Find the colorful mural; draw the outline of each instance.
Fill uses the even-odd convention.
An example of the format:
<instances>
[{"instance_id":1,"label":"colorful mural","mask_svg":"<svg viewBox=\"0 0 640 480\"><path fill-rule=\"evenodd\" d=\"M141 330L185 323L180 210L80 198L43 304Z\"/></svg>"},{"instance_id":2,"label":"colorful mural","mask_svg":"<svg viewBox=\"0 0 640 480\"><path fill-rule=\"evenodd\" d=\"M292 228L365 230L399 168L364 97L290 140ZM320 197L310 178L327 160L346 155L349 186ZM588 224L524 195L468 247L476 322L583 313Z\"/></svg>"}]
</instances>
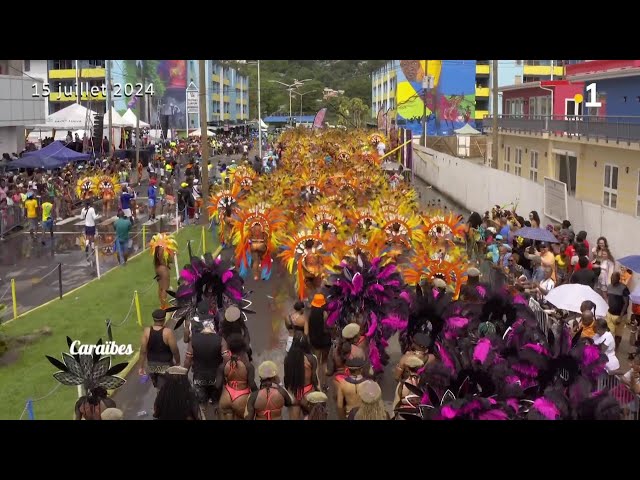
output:
<instances>
[{"instance_id":1,"label":"colorful mural","mask_svg":"<svg viewBox=\"0 0 640 480\"><path fill-rule=\"evenodd\" d=\"M113 62L112 74L113 82L121 85L143 83L144 89L141 96L127 96L123 93L119 96L114 96L114 104L117 111L122 114L129 108L135 111L140 101L140 118L154 126L160 127L164 129L185 129L185 108L187 80L187 60L118 60ZM153 85L153 96L148 85Z\"/></svg>"},{"instance_id":2,"label":"colorful mural","mask_svg":"<svg viewBox=\"0 0 640 480\"><path fill-rule=\"evenodd\" d=\"M426 93L426 101L427 129L428 135L454 135L454 130L463 126L468 123L474 126L475 100L475 60L400 60L400 68L397 73L397 122L405 128L410 129L414 135L422 135L422 121L424 110L424 96L423 81L426 71L433 80L432 88Z\"/></svg>"}]
</instances>

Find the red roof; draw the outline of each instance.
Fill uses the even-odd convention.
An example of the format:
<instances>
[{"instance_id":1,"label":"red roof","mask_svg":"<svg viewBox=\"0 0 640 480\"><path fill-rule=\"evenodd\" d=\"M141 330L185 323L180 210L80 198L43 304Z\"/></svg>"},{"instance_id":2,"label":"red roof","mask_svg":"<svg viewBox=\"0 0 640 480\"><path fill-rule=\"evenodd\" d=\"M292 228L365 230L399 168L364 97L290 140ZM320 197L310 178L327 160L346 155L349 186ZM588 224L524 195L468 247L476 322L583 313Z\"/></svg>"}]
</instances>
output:
<instances>
[{"instance_id":1,"label":"red roof","mask_svg":"<svg viewBox=\"0 0 640 480\"><path fill-rule=\"evenodd\" d=\"M565 70L566 76L584 75L586 74L607 72L613 70L623 70L635 68L640 68L640 60L594 60L576 64L566 65Z\"/></svg>"}]
</instances>

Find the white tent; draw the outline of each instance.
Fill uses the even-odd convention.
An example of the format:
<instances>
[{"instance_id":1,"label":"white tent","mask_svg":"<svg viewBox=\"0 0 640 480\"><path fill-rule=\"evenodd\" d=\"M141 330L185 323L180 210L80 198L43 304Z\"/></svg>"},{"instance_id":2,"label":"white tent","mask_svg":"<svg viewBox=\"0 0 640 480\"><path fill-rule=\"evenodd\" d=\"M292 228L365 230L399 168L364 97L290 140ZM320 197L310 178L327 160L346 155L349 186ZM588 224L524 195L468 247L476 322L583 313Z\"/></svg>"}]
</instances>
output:
<instances>
[{"instance_id":1,"label":"white tent","mask_svg":"<svg viewBox=\"0 0 640 480\"><path fill-rule=\"evenodd\" d=\"M201 128L199 128L188 134L191 137L197 137L202 136L202 133ZM207 133L208 137L212 137L216 136L216 134L210 130L208 129L207 128Z\"/></svg>"},{"instance_id":2,"label":"white tent","mask_svg":"<svg viewBox=\"0 0 640 480\"><path fill-rule=\"evenodd\" d=\"M462 127L458 129L454 130L457 138L458 156L463 157L469 157L471 154L471 137L481 135L481 133L467 123Z\"/></svg>"},{"instance_id":3,"label":"white tent","mask_svg":"<svg viewBox=\"0 0 640 480\"><path fill-rule=\"evenodd\" d=\"M462 127L458 129L454 130L454 132L458 135L481 135L481 132L477 130L471 126L467 123Z\"/></svg>"},{"instance_id":4,"label":"white tent","mask_svg":"<svg viewBox=\"0 0 640 480\"><path fill-rule=\"evenodd\" d=\"M111 108L112 122L112 126L116 128L121 128L130 126L128 122L119 114L113 106ZM104 120L103 122L105 127L108 128L109 118L108 112L104 114Z\"/></svg>"},{"instance_id":5,"label":"white tent","mask_svg":"<svg viewBox=\"0 0 640 480\"><path fill-rule=\"evenodd\" d=\"M35 126L37 127L60 130L76 130L88 128L92 128L93 124L93 116L97 113L79 104L74 103L70 105L48 116L47 116L45 124Z\"/></svg>"},{"instance_id":6,"label":"white tent","mask_svg":"<svg viewBox=\"0 0 640 480\"><path fill-rule=\"evenodd\" d=\"M128 108L124 115L123 114L122 118L126 124L126 126L134 128L136 127L137 119L137 117L133 111L129 108ZM140 120L139 124L140 128L145 128L151 126L149 124Z\"/></svg>"}]
</instances>

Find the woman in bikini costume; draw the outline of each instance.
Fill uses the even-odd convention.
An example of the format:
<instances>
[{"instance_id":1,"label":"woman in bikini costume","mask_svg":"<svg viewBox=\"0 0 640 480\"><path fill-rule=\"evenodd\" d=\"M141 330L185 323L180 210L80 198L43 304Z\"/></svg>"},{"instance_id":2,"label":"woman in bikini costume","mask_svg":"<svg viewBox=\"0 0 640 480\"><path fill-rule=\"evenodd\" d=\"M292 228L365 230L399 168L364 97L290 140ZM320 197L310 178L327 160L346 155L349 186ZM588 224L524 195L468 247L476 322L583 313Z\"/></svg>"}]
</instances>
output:
<instances>
[{"instance_id":1,"label":"woman in bikini costume","mask_svg":"<svg viewBox=\"0 0 640 480\"><path fill-rule=\"evenodd\" d=\"M294 404L291 410L290 420L297 420L301 418L303 412L308 413L309 408L304 398L309 393L318 389L317 366L317 359L311 352L311 348L305 336L294 338L292 346L284 361L284 384L286 389L294 400Z\"/></svg>"},{"instance_id":2,"label":"woman in bikini costume","mask_svg":"<svg viewBox=\"0 0 640 480\"><path fill-rule=\"evenodd\" d=\"M305 396L305 402L309 405L310 409L309 413L304 418L304 420L328 420L328 408L327 406L328 398L326 394L319 391L315 391L310 393Z\"/></svg>"},{"instance_id":3,"label":"woman in bikini costume","mask_svg":"<svg viewBox=\"0 0 640 480\"><path fill-rule=\"evenodd\" d=\"M420 381L420 374L418 373L424 365L424 361L418 357L412 355L404 360L404 370L396 388L394 403L394 410L396 413L395 419L398 420L402 418L397 414L406 408L411 412L415 410L415 406L421 401L420 397L409 390L405 384L408 383L417 387Z\"/></svg>"},{"instance_id":4,"label":"woman in bikini costume","mask_svg":"<svg viewBox=\"0 0 640 480\"><path fill-rule=\"evenodd\" d=\"M245 415L245 419L250 420L282 420L282 409L285 407L291 407L293 402L290 396L284 388L279 385L278 370L276 365L271 361L265 361L260 366L258 371L261 381L259 390L251 394L247 403L247 410Z\"/></svg>"},{"instance_id":5,"label":"woman in bikini costume","mask_svg":"<svg viewBox=\"0 0 640 480\"><path fill-rule=\"evenodd\" d=\"M347 361L354 358L359 358L367 360L365 353L362 348L356 345L357 337L360 333L360 326L356 323L350 323L342 329L342 337L333 345L329 355L327 370L327 376L334 376L334 385L338 388L338 383L346 378L349 374L346 367ZM367 373L371 370L367 364L362 370Z\"/></svg>"},{"instance_id":6,"label":"woman in bikini costume","mask_svg":"<svg viewBox=\"0 0 640 480\"><path fill-rule=\"evenodd\" d=\"M154 267L158 284L158 294L160 302L160 308L166 309L170 306L167 300L167 291L170 286L170 265L177 248L177 244L171 235L157 234L151 239L150 246L154 259Z\"/></svg>"},{"instance_id":7,"label":"woman in bikini costume","mask_svg":"<svg viewBox=\"0 0 640 480\"><path fill-rule=\"evenodd\" d=\"M254 380L255 376L254 366L249 362L246 350L247 346L242 336L238 334L233 334L228 337L228 352L223 353L225 359L219 368L215 384L222 386L218 407L221 420L239 420L243 419L250 392L258 390Z\"/></svg>"}]
</instances>

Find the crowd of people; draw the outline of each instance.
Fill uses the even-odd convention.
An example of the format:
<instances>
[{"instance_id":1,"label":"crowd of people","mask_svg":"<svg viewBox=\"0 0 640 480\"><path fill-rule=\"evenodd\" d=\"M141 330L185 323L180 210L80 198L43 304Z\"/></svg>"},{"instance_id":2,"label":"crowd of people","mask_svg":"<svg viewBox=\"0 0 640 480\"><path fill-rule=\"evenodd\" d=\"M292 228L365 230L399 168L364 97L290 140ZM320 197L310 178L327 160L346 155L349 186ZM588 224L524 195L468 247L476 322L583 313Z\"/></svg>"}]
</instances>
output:
<instances>
[{"instance_id":1,"label":"crowd of people","mask_svg":"<svg viewBox=\"0 0 640 480\"><path fill-rule=\"evenodd\" d=\"M208 253L182 268L178 288L172 292L169 273L177 246L172 236L154 235L151 246L161 308L153 312L153 325L144 329L138 371L158 389L152 416L165 420L236 419L264 420L291 419L324 420L334 416L349 420L506 419L618 419L637 410L640 387L640 358L636 357L616 389L600 389L602 377L614 372L610 360L618 325L624 321L629 295L619 277L605 238L591 248L583 231L574 236L569 222L551 228L557 240L550 245L513 235L522 226L540 227L540 220L535 211L526 219L498 208L483 217L475 212L466 222L451 212L419 206L415 191L401 178L393 179L381 169L377 145L386 142L382 135L335 131L310 132L302 129L286 132L263 159L219 165L205 212L217 223L221 245L235 250L232 267ZM269 360L254 366L249 317L260 320L266 312L252 312L247 279L269 282L276 261L291 275L296 302L283 321L289 334L281 379L279 365ZM529 297L540 301L562 282L582 283L600 291L610 306L606 316L595 316L592 303L585 302L576 322L561 321L545 332L528 303ZM386 374L398 381L390 410L384 405L381 386ZM188 349L181 355L176 334L166 323L170 313ZM401 358L391 364L390 342L399 339ZM102 402L99 391L91 401L103 413L113 405ZM183 189L187 192L198 177L196 164Z\"/></svg>"}]
</instances>

